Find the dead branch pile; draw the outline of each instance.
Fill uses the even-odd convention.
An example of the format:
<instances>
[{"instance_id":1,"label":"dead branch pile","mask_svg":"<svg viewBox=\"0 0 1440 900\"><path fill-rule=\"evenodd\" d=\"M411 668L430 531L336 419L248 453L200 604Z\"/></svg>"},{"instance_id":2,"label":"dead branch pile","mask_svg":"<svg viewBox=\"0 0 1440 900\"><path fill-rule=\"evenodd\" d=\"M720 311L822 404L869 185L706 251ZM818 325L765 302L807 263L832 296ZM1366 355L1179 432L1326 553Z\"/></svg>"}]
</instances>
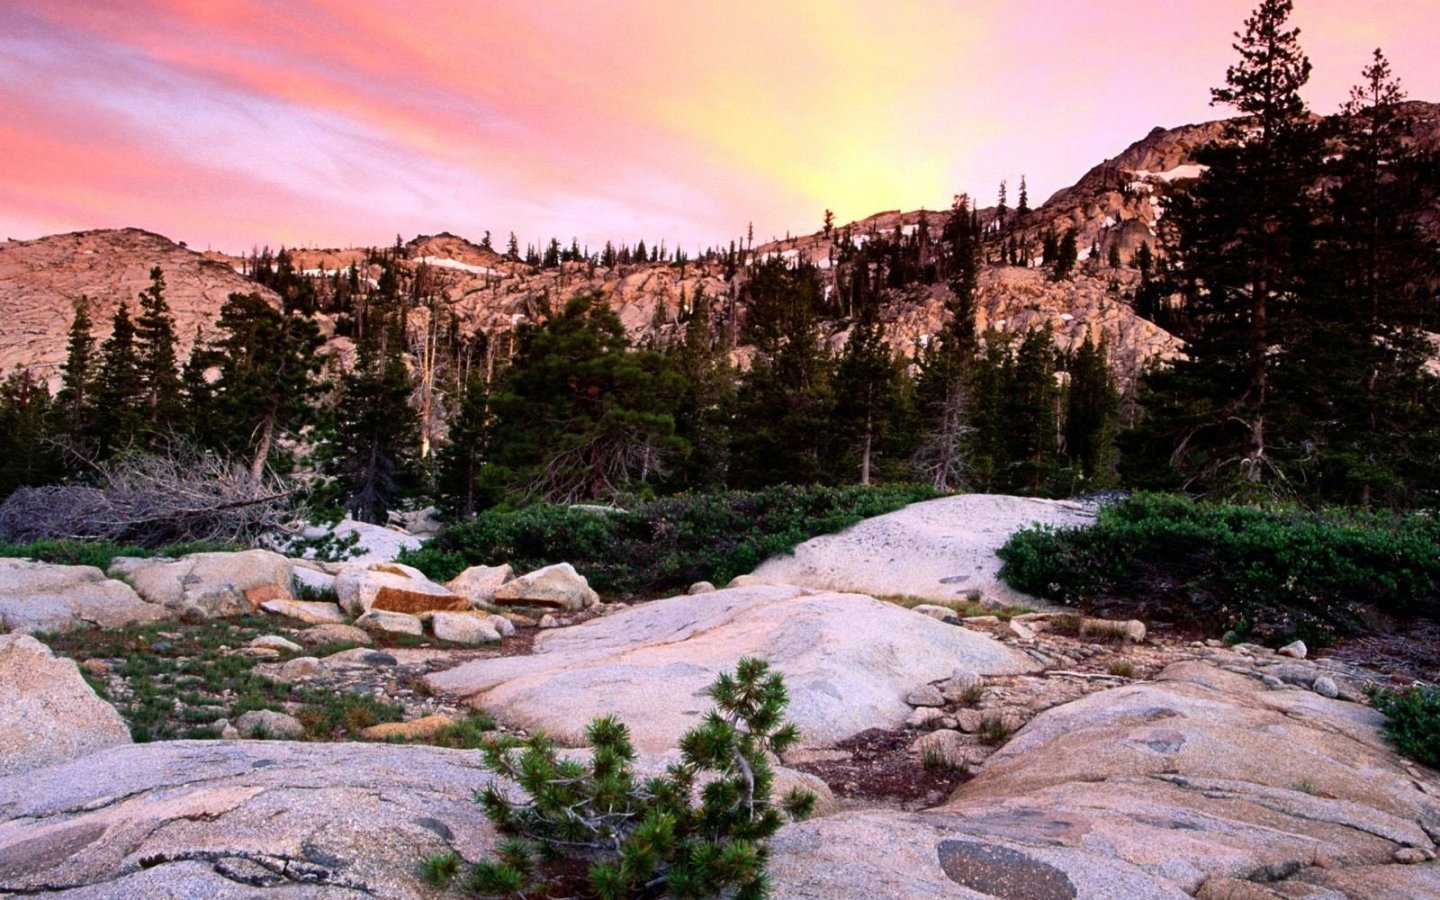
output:
<instances>
[{"instance_id":1,"label":"dead branch pile","mask_svg":"<svg viewBox=\"0 0 1440 900\"><path fill-rule=\"evenodd\" d=\"M48 539L104 541L152 547L178 542L200 541L245 543L282 520L291 495L270 475L253 481L247 468L193 448L173 447L160 454L130 454L97 465L93 484L56 485L16 490L0 507L0 540L17 543Z\"/></svg>"}]
</instances>

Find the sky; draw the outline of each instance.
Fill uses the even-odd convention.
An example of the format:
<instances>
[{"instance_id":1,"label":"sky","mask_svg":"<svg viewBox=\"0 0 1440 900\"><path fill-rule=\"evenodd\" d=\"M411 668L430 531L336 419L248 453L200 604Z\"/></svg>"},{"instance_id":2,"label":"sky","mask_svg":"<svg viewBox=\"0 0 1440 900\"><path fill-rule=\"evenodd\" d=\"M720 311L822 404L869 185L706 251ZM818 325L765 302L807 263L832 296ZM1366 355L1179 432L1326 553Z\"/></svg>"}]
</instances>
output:
<instances>
[{"instance_id":1,"label":"sky","mask_svg":"<svg viewBox=\"0 0 1440 900\"><path fill-rule=\"evenodd\" d=\"M391 244L395 237L449 231L478 241L488 229L499 246L513 230L522 246L556 237L598 249L607 239L700 249L742 237L752 222L756 241L819 230L826 208L842 223L889 209L946 208L963 191L989 205L1006 178L1012 205L1023 173L1033 206L1153 129L1220 118L1208 98L1237 54L1230 47L1254 0L725 0L513 0L2 0L0 15L0 238L26 239L85 228L142 227L198 248L240 253L259 246L330 247ZM1305 97L1317 112L1335 111L1376 46L1383 47L1412 99L1440 101L1440 3L1435 0L1297 0L1293 21L1316 68Z\"/></svg>"}]
</instances>

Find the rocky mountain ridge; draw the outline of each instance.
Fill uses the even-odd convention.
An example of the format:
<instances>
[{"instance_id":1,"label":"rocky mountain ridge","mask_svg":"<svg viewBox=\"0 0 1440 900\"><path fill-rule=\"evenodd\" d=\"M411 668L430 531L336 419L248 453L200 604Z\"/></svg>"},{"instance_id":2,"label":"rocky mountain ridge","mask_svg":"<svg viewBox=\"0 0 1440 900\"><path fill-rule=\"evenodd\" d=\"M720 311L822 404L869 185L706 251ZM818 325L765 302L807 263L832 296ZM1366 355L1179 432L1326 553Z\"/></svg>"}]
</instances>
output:
<instances>
[{"instance_id":1,"label":"rocky mountain ridge","mask_svg":"<svg viewBox=\"0 0 1440 900\"><path fill-rule=\"evenodd\" d=\"M1103 265L1114 246L1128 265L1142 243L1159 250L1157 232L1167 198L1177 185L1201 175L1195 150L1222 136L1224 121L1156 129L1034 209L1002 216L994 206L978 211L987 234L1012 242L1036 261L1031 267L991 265L981 275L978 327L1012 333L1049 326L1061 350L1075 349L1087 335L1108 338L1116 373L1127 381L1148 361L1180 352L1178 339L1135 313L1128 300L1139 275L1133 268ZM738 268L713 260L641 262L605 267L583 260L545 269L452 234L421 235L399 248L401 268L433 289L464 333L506 334L522 322L535 321L576 292L596 291L604 295L634 339L677 340L687 310L701 291L711 300L714 317L735 346L744 312L742 288L751 264L772 257L813 262L833 291L842 234L859 246L878 237L907 238L924 226L933 240L940 239L944 211L887 211L833 229L742 248ZM81 294L91 297L98 341L108 333L110 318L121 299L133 301L156 264L164 270L183 355L199 335L213 337L217 311L231 291L271 292L246 278L247 259L215 252L197 253L150 231L83 231L0 245L0 372L26 366L55 383L75 302ZM880 313L895 352L911 355L942 328L947 287L916 285L888 292ZM324 286L351 271L371 284L380 271L368 248L290 249L297 268ZM1081 263L1073 278L1055 283L1036 268L1045 234L1076 229ZM1440 150L1440 104L1411 102L1404 109L1416 123L1413 140L1429 150ZM838 318L823 325L831 347L842 347L850 324ZM331 346L343 359L349 343L340 338ZM735 355L742 364L747 354L742 346Z\"/></svg>"}]
</instances>

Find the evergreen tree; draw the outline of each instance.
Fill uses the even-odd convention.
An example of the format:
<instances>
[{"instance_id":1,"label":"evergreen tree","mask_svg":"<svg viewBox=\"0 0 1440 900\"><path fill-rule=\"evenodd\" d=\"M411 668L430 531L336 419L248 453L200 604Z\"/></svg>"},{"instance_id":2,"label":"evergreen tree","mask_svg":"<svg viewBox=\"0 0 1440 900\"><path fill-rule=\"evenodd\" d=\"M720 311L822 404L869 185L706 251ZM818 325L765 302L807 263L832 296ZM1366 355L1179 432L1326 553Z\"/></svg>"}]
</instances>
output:
<instances>
[{"instance_id":1,"label":"evergreen tree","mask_svg":"<svg viewBox=\"0 0 1440 900\"><path fill-rule=\"evenodd\" d=\"M182 395L173 318L164 295L165 285L162 270L157 266L150 270L151 285L139 295L139 311L134 321L134 342L145 407L152 427L158 431L173 428L178 421L182 408Z\"/></svg>"},{"instance_id":2,"label":"evergreen tree","mask_svg":"<svg viewBox=\"0 0 1440 900\"><path fill-rule=\"evenodd\" d=\"M883 328L873 307L867 307L860 320L853 328L837 364L834 379L836 431L842 445L855 447L858 455L858 480L861 485L871 485L873 458L888 435L889 419L898 406L898 388L895 368L889 346L885 341Z\"/></svg>"},{"instance_id":3,"label":"evergreen tree","mask_svg":"<svg viewBox=\"0 0 1440 900\"><path fill-rule=\"evenodd\" d=\"M53 431L77 448L94 438L96 414L94 391L94 383L98 375L95 345L88 298L81 296L75 306L75 314L68 333L66 361L61 365L62 377L61 388L54 405L55 418Z\"/></svg>"},{"instance_id":4,"label":"evergreen tree","mask_svg":"<svg viewBox=\"0 0 1440 900\"><path fill-rule=\"evenodd\" d=\"M1293 398L1286 424L1305 436L1310 451L1291 465L1291 480L1304 479L1306 490L1328 501L1403 503L1440 485L1436 451L1436 384L1426 367L1432 351L1423 330L1434 296L1423 275L1431 255L1421 235L1420 222L1434 200L1420 177L1427 167L1409 144L1411 125L1402 111L1404 94L1378 49L1337 122L1335 137L1343 152L1333 154L1327 167L1326 211L1316 255L1324 276L1311 282L1311 322L1299 335L1285 370L1276 373L1276 389Z\"/></svg>"},{"instance_id":5,"label":"evergreen tree","mask_svg":"<svg viewBox=\"0 0 1440 900\"><path fill-rule=\"evenodd\" d=\"M1205 147L1197 156L1209 169L1171 202L1167 217L1178 238L1172 253L1179 260L1185 301L1187 357L1150 376L1145 390L1157 403L1138 437L1141 454L1165 458L1175 476L1187 483L1213 485L1217 479L1233 479L1248 490L1285 477L1276 457L1305 453L1306 436L1284 422L1292 400L1272 392L1273 373L1287 364L1286 353L1295 346L1296 331L1312 321L1306 299L1316 239L1314 189L1320 175L1321 141L1298 92L1310 75L1310 64L1298 44L1298 30L1288 27L1291 0L1262 0L1235 44L1241 59L1227 71L1226 86L1212 91L1214 102L1232 106L1243 115L1228 126L1225 141Z\"/></svg>"},{"instance_id":6,"label":"evergreen tree","mask_svg":"<svg viewBox=\"0 0 1440 900\"><path fill-rule=\"evenodd\" d=\"M1022 215L1030 211L1027 185L1025 176L1022 173L1020 181L1018 201L1017 203L1016 212Z\"/></svg>"},{"instance_id":7,"label":"evergreen tree","mask_svg":"<svg viewBox=\"0 0 1440 900\"><path fill-rule=\"evenodd\" d=\"M113 451L130 445L143 428L145 398L139 358L135 347L135 331L127 303L122 300L114 316L111 335L101 346L101 366L95 385L97 442L100 456L107 456Z\"/></svg>"},{"instance_id":8,"label":"evergreen tree","mask_svg":"<svg viewBox=\"0 0 1440 900\"><path fill-rule=\"evenodd\" d=\"M328 469L337 478L344 507L357 520L383 524L389 511L414 481L419 442L419 421L409 402L411 383L403 358L404 336L403 311L398 298L398 281L392 264L385 265L372 300L364 338L358 343L355 367L342 377L335 413L336 419Z\"/></svg>"},{"instance_id":9,"label":"evergreen tree","mask_svg":"<svg viewBox=\"0 0 1440 900\"><path fill-rule=\"evenodd\" d=\"M1055 281L1060 281L1069 278L1078 260L1078 233L1076 228L1070 227L1055 245L1054 256L1054 262L1051 279Z\"/></svg>"},{"instance_id":10,"label":"evergreen tree","mask_svg":"<svg viewBox=\"0 0 1440 900\"><path fill-rule=\"evenodd\" d=\"M712 332L711 302L701 286L696 292L692 314L687 322L683 340L675 354L674 365L682 386L675 413L676 433L686 451L677 460L669 482L677 488L699 490L719 490L725 486L729 470L730 422L734 412L735 394L734 375Z\"/></svg>"},{"instance_id":11,"label":"evergreen tree","mask_svg":"<svg viewBox=\"0 0 1440 900\"><path fill-rule=\"evenodd\" d=\"M756 348L751 368L741 377L733 452L732 483L741 488L754 488L777 483L812 484L826 481L834 474L825 466L830 447L824 438L831 407L828 352L820 344L816 314L821 302L822 288L818 269L803 261L792 268L776 257L756 264L744 288L747 296L744 339Z\"/></svg>"},{"instance_id":12,"label":"evergreen tree","mask_svg":"<svg viewBox=\"0 0 1440 900\"><path fill-rule=\"evenodd\" d=\"M1107 345L1103 339L1097 347L1088 333L1070 364L1065 406L1064 429L1066 453L1088 489L1095 490L1114 484L1116 420L1119 404L1119 396L1109 370Z\"/></svg>"},{"instance_id":13,"label":"evergreen tree","mask_svg":"<svg viewBox=\"0 0 1440 900\"><path fill-rule=\"evenodd\" d=\"M1121 253L1118 242L1112 242L1110 246L1108 257L1108 266L1113 269L1121 268L1123 264Z\"/></svg>"},{"instance_id":14,"label":"evergreen tree","mask_svg":"<svg viewBox=\"0 0 1440 900\"><path fill-rule=\"evenodd\" d=\"M682 449L676 444L673 410L680 387L661 354L651 351L628 352L628 341L618 317L598 293L574 296L562 312L539 325L523 325L517 335L517 351L508 371L493 393L491 402L497 421L491 440L493 466L486 477L506 483L517 494L550 502L609 499L624 491L647 490L649 483L661 475L665 459Z\"/></svg>"},{"instance_id":15,"label":"evergreen tree","mask_svg":"<svg viewBox=\"0 0 1440 900\"><path fill-rule=\"evenodd\" d=\"M1055 375L1053 338L1048 329L1029 330L1023 337L1010 370L1006 393L1008 428L1006 454L1010 468L1006 489L1019 493L1030 494L1044 493L1049 489L1057 466L1058 446L1057 422L1058 398Z\"/></svg>"},{"instance_id":16,"label":"evergreen tree","mask_svg":"<svg viewBox=\"0 0 1440 900\"><path fill-rule=\"evenodd\" d=\"M45 484L54 480L60 475L60 465L50 438L48 423L54 419L49 391L45 382L26 369L15 369L0 382L0 499L6 498L15 488Z\"/></svg>"},{"instance_id":17,"label":"evergreen tree","mask_svg":"<svg viewBox=\"0 0 1440 900\"><path fill-rule=\"evenodd\" d=\"M457 408L450 419L448 441L438 452L439 461L438 490L441 509L458 518L469 518L497 499L487 493L481 479L482 469L487 459L493 427L493 417L490 406L490 387L482 370L477 367L469 372L463 383Z\"/></svg>"}]
</instances>

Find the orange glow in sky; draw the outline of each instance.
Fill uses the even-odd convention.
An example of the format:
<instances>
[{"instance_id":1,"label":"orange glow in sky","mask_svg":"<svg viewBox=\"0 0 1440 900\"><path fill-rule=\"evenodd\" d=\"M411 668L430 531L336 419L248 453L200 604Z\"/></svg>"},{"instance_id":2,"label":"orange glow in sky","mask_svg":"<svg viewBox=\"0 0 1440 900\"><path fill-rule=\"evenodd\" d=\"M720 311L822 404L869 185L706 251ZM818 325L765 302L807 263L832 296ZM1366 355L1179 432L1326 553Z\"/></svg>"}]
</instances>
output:
<instances>
[{"instance_id":1,"label":"orange glow in sky","mask_svg":"<svg viewBox=\"0 0 1440 900\"><path fill-rule=\"evenodd\" d=\"M1034 205L1151 130L1220 117L1207 100L1235 55L1229 46L1253 0L1073 3L1068 0L747 0L684 4L668 0L432 0L423 4L384 0L6 0L0 14L0 236L20 239L85 228L137 226L198 246L241 252L258 245L371 245L442 230L501 243L512 230L524 244L647 240L699 249L741 236L752 221L757 239L816 230L827 207L843 222L886 209L943 208L961 191L991 204L1001 179L1009 179L1012 204L1023 173ZM1306 96L1318 113L1336 109L1375 46L1382 46L1413 99L1440 101L1440 55L1433 53L1440 3L1427 0L1298 0L1294 19L1317 70Z\"/></svg>"}]
</instances>

